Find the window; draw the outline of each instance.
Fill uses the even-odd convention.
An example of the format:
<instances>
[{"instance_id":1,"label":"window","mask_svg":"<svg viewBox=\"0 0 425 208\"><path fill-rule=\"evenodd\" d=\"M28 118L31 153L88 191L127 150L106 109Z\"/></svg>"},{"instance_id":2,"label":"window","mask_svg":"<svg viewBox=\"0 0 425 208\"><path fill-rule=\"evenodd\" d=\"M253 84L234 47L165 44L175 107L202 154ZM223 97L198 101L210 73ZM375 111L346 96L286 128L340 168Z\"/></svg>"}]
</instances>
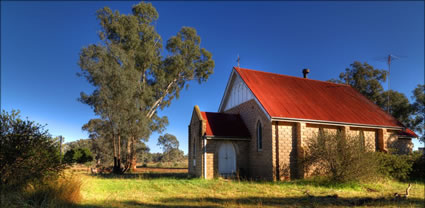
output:
<instances>
[{"instance_id":1,"label":"window","mask_svg":"<svg viewBox=\"0 0 425 208\"><path fill-rule=\"evenodd\" d=\"M193 158L196 158L196 140L197 139L193 138L193 143L192 141L193 145Z\"/></svg>"},{"instance_id":2,"label":"window","mask_svg":"<svg viewBox=\"0 0 425 208\"><path fill-rule=\"evenodd\" d=\"M257 125L257 150L260 151L262 150L262 129L261 122L258 122Z\"/></svg>"},{"instance_id":3,"label":"window","mask_svg":"<svg viewBox=\"0 0 425 208\"><path fill-rule=\"evenodd\" d=\"M196 138L193 138L193 143L192 141L193 145L193 166L196 166Z\"/></svg>"}]
</instances>

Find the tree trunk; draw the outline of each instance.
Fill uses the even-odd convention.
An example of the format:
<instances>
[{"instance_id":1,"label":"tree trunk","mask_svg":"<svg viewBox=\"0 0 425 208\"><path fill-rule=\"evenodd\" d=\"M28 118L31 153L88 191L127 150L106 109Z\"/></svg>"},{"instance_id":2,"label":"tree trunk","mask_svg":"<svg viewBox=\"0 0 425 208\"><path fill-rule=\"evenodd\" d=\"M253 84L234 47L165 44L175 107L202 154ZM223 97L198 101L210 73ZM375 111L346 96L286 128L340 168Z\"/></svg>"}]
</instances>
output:
<instances>
[{"instance_id":1,"label":"tree trunk","mask_svg":"<svg viewBox=\"0 0 425 208\"><path fill-rule=\"evenodd\" d=\"M134 137L132 137L132 141L131 148L132 152L131 165L131 170L134 170L135 171L137 167L137 155L135 149L135 141Z\"/></svg>"},{"instance_id":2,"label":"tree trunk","mask_svg":"<svg viewBox=\"0 0 425 208\"><path fill-rule=\"evenodd\" d=\"M117 155L116 146L116 139L114 135L113 137L113 146L114 162L113 171L114 173L118 173Z\"/></svg>"},{"instance_id":3,"label":"tree trunk","mask_svg":"<svg viewBox=\"0 0 425 208\"><path fill-rule=\"evenodd\" d=\"M121 171L121 139L119 134L118 137L118 151L117 155L118 153L117 160L117 166L119 173L123 173Z\"/></svg>"},{"instance_id":4,"label":"tree trunk","mask_svg":"<svg viewBox=\"0 0 425 208\"><path fill-rule=\"evenodd\" d=\"M126 169L129 169L130 171L132 170L131 166L132 162L131 164L132 158L132 150L131 146L132 144L132 140L130 136L127 140L127 153L126 157L127 155L126 160Z\"/></svg>"}]
</instances>

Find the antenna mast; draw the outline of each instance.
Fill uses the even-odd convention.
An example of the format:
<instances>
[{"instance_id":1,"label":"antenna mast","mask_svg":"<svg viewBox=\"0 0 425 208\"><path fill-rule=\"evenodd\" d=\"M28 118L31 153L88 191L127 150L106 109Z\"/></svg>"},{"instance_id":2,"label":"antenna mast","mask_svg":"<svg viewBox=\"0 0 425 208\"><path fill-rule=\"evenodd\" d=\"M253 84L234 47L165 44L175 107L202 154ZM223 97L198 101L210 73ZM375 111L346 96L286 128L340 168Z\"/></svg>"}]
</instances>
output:
<instances>
[{"instance_id":1,"label":"antenna mast","mask_svg":"<svg viewBox=\"0 0 425 208\"><path fill-rule=\"evenodd\" d=\"M240 58L238 53L237 64L238 62L238 67L240 67Z\"/></svg>"},{"instance_id":2,"label":"antenna mast","mask_svg":"<svg viewBox=\"0 0 425 208\"><path fill-rule=\"evenodd\" d=\"M392 55L390 53L388 56L388 71L389 69L388 74L388 86L387 101L387 111L390 115L390 75L391 63L391 59Z\"/></svg>"}]
</instances>

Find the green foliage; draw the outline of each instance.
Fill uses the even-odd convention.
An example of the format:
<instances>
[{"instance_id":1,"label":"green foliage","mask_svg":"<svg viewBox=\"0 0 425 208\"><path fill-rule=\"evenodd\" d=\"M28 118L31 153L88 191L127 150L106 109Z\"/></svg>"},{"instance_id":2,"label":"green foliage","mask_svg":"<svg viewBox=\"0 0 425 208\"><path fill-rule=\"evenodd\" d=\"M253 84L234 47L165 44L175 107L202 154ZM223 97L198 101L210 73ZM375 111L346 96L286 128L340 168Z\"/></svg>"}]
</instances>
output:
<instances>
[{"instance_id":1,"label":"green foliage","mask_svg":"<svg viewBox=\"0 0 425 208\"><path fill-rule=\"evenodd\" d=\"M183 160L184 158L184 152L182 150L178 149L173 149L167 152L164 152L162 158L161 157L161 162L178 162Z\"/></svg>"},{"instance_id":2,"label":"green foliage","mask_svg":"<svg viewBox=\"0 0 425 208\"><path fill-rule=\"evenodd\" d=\"M409 175L409 179L414 180L420 180L424 182L425 182L425 154L418 152L414 152L414 153L412 156L414 161L412 166L412 170Z\"/></svg>"},{"instance_id":3,"label":"green foliage","mask_svg":"<svg viewBox=\"0 0 425 208\"><path fill-rule=\"evenodd\" d=\"M365 96L374 103L378 103L382 102L381 92L383 92L383 88L380 82L385 82L387 77L387 71L385 70L376 69L372 66L367 63L363 63L356 61L350 65L350 68L346 68L345 72L340 73L339 80L333 79L329 81L339 83L343 83L351 85L355 89Z\"/></svg>"},{"instance_id":4,"label":"green foliage","mask_svg":"<svg viewBox=\"0 0 425 208\"><path fill-rule=\"evenodd\" d=\"M390 114L405 126L422 134L424 127L424 116L425 112L424 107L425 98L424 93L424 85L420 85L413 91L415 101L412 105L404 94L393 90L385 91L383 89L382 83L386 81L386 77L388 73L386 70L375 69L374 67L366 63L355 61L352 65L339 75L339 79L330 79L331 82L348 84L370 100L379 106L385 111L389 110ZM388 97L390 102L388 107Z\"/></svg>"},{"instance_id":5,"label":"green foliage","mask_svg":"<svg viewBox=\"0 0 425 208\"><path fill-rule=\"evenodd\" d=\"M406 155L391 154L379 152L375 152L374 155L378 162L378 169L379 173L383 175L394 179L403 180L409 180L407 179L416 180L423 180L425 175L425 156L418 152L412 154Z\"/></svg>"},{"instance_id":6,"label":"green foliage","mask_svg":"<svg viewBox=\"0 0 425 208\"><path fill-rule=\"evenodd\" d=\"M162 147L160 148L162 148L164 152L167 152L173 149L178 149L179 147L179 142L175 136L167 133L167 134L164 135L159 137L157 145Z\"/></svg>"},{"instance_id":7,"label":"green foliage","mask_svg":"<svg viewBox=\"0 0 425 208\"><path fill-rule=\"evenodd\" d=\"M409 127L409 126L411 122L411 117L414 111L413 107L410 103L406 96L402 93L395 91L391 90L383 92L380 96L381 96L381 100L377 103L383 110L388 111L388 96L389 94L390 104L390 112L392 116L402 123Z\"/></svg>"},{"instance_id":8,"label":"green foliage","mask_svg":"<svg viewBox=\"0 0 425 208\"><path fill-rule=\"evenodd\" d=\"M424 144L425 142L425 134L424 130L425 126L425 118L424 120L425 114L425 92L424 94L425 89L425 85L420 85L420 84L414 89L412 98L414 99L413 107L414 113L414 119L412 120L412 124L411 126L412 130L413 130L422 134L421 138L420 139Z\"/></svg>"},{"instance_id":9,"label":"green foliage","mask_svg":"<svg viewBox=\"0 0 425 208\"><path fill-rule=\"evenodd\" d=\"M64 156L64 162L68 164L76 163L83 164L90 162L94 159L93 158L92 154L88 148L77 148L75 149L71 149L66 152Z\"/></svg>"},{"instance_id":10,"label":"green foliage","mask_svg":"<svg viewBox=\"0 0 425 208\"><path fill-rule=\"evenodd\" d=\"M134 163L137 155L135 146L138 140L146 141L152 132L156 131L161 132L168 122L167 118L157 116L157 109L162 109L169 106L174 98L178 98L181 90L188 87L188 82L195 79L200 83L206 81L213 72L214 64L211 53L200 47L201 41L194 28L184 27L166 42L166 56L162 54L163 49L162 40L155 27L158 14L155 8L149 3L140 3L133 6L131 15L121 14L106 7L97 11L97 17L102 28L98 35L102 43L89 45L81 50L79 63L81 70L80 75L86 78L88 82L94 86L95 90L90 94L81 93L80 101L92 107L96 115L100 117L102 128L93 128L93 132L97 132L101 137L111 140L112 146L116 148L114 158L119 161L113 165L120 167L121 154L120 156L121 139L127 143L127 163Z\"/></svg>"},{"instance_id":11,"label":"green foliage","mask_svg":"<svg viewBox=\"0 0 425 208\"><path fill-rule=\"evenodd\" d=\"M179 150L179 142L175 136L168 133L164 135L159 137L157 145L160 146L163 150L163 155L161 159L162 162L175 162L180 161L183 159L184 155L183 151Z\"/></svg>"},{"instance_id":12,"label":"green foliage","mask_svg":"<svg viewBox=\"0 0 425 208\"><path fill-rule=\"evenodd\" d=\"M303 162L306 171L311 172L315 175L323 175L327 177L332 181L337 182L343 182L356 181L370 178L376 175L376 160L370 155L373 153L366 150L370 148L364 144L364 137L360 136L353 137L345 135L341 133L332 134L330 133L320 132L317 136L308 140L306 147L306 153Z\"/></svg>"},{"instance_id":13,"label":"green foliage","mask_svg":"<svg viewBox=\"0 0 425 208\"><path fill-rule=\"evenodd\" d=\"M404 155L392 154L380 152L376 152L373 157L377 158L378 164L378 170L382 175L396 179L400 180L404 180L408 179L409 174L411 171L414 160L413 160L411 155Z\"/></svg>"},{"instance_id":14,"label":"green foliage","mask_svg":"<svg viewBox=\"0 0 425 208\"><path fill-rule=\"evenodd\" d=\"M1 189L9 188L16 189L20 189L31 182L43 180L44 178L55 176L66 167L61 163L61 158L59 150L59 145L48 133L41 125L35 123L34 121L22 120L19 115L19 111L12 110L11 114L3 110L0 116L1 139L0 142L0 157Z\"/></svg>"}]
</instances>

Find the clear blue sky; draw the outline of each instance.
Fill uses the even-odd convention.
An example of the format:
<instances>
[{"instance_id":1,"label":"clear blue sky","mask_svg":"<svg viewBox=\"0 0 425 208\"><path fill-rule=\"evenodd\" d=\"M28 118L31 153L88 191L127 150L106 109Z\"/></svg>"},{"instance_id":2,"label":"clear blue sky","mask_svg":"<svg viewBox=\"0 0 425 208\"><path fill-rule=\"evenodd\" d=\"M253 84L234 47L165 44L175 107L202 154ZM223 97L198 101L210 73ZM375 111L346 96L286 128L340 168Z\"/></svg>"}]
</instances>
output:
<instances>
[{"instance_id":1,"label":"clear blue sky","mask_svg":"<svg viewBox=\"0 0 425 208\"><path fill-rule=\"evenodd\" d=\"M347 67L356 60L369 63L376 67L383 69L387 68L384 57L391 53L407 57L393 62L391 78L391 88L404 93L410 98L416 85L424 83L424 2L278 2L182 2L153 2L160 15L157 25L157 30L164 40L170 39L182 26L190 26L196 28L202 39L202 46L211 51L216 64L215 72L206 83L200 85L195 82L190 83L189 89L181 93L180 99L174 101L170 107L160 112L160 115L167 115L170 123L166 131L177 136L183 149L187 154L187 128L194 105L199 105L202 111L217 111L227 80L239 54L242 67L302 77L301 69L310 68L309 78L320 80L335 78ZM83 2L7 2L1 1L1 108L5 110L20 109L22 116L46 125L52 135L63 135L67 142L87 137L86 133L81 130L81 126L94 116L91 108L77 101L80 91L91 92L92 88L84 79L75 76L80 70L77 64L81 47L98 42L97 32L100 27L95 16L96 9L107 6L122 13L130 13L131 6L138 2ZM161 150L156 146L158 134L153 134L148 143L153 153ZM419 143L415 142L416 149Z\"/></svg>"}]
</instances>

